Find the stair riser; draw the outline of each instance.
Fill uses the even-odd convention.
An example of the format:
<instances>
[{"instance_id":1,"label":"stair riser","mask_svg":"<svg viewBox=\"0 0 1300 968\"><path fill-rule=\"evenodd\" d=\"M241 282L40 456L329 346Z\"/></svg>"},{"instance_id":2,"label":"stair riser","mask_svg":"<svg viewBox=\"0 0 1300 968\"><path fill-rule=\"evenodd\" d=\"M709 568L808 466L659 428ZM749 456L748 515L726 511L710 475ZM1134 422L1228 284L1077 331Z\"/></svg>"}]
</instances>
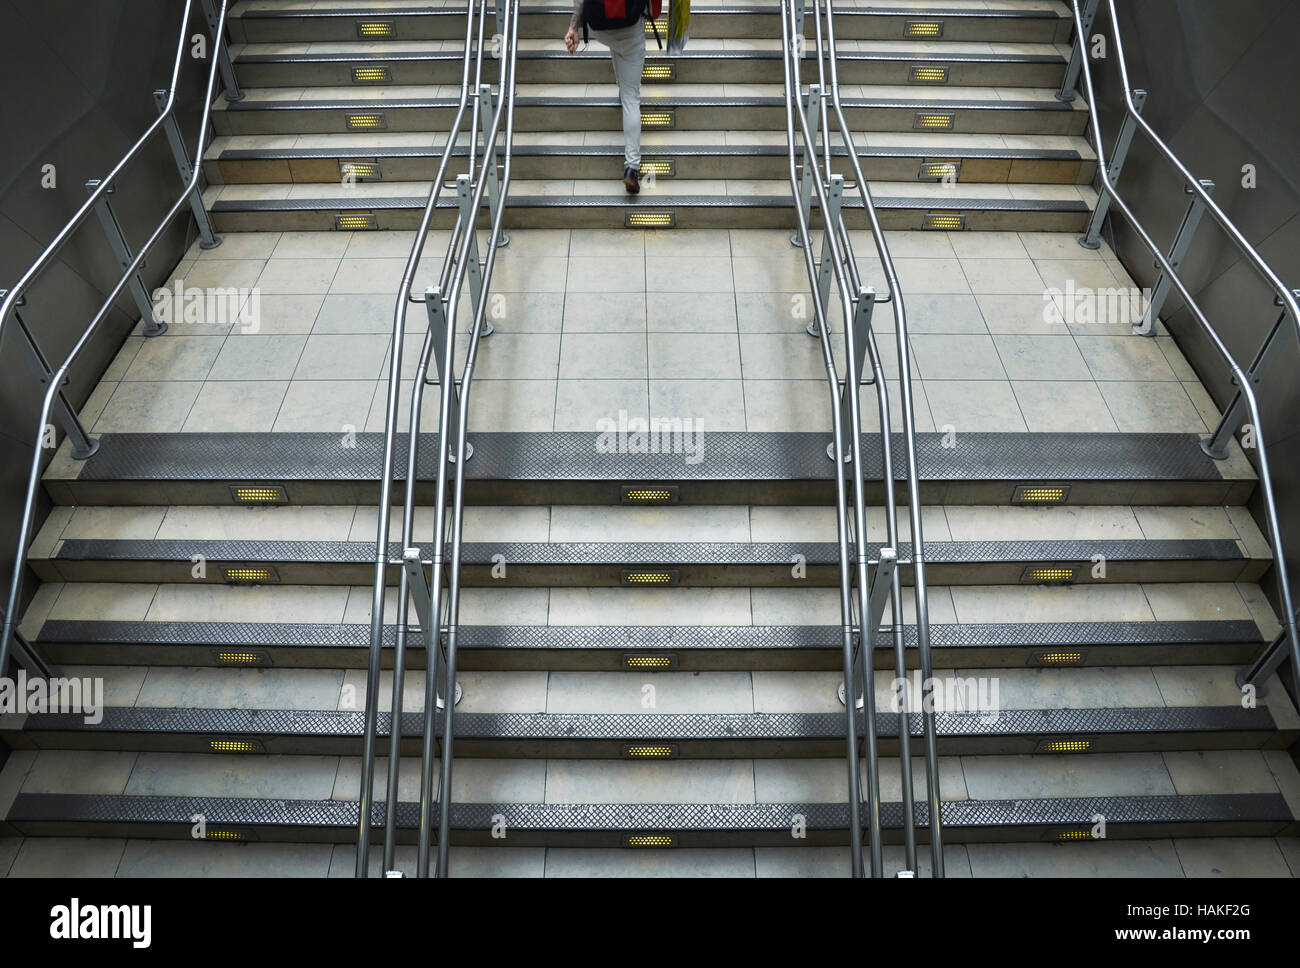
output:
<instances>
[{"instance_id":1,"label":"stair riser","mask_svg":"<svg viewBox=\"0 0 1300 968\"><path fill-rule=\"evenodd\" d=\"M193 840L193 822L54 821L21 819L0 825L0 834L22 836L96 837ZM1260 837L1293 835L1296 824L1270 819L1257 820L1107 823L1107 840L1201 837ZM579 847L624 848L627 835L636 831L537 830L511 826L507 838L494 838L489 829L452 829L452 845L496 847ZM798 840L785 828L778 830L694 830L674 833L676 848L848 846L848 828L829 830L810 829ZM223 824L209 822L210 829L239 831L248 840L268 842L356 844L356 823L334 825L274 824ZM1056 825L1011 823L980 826L944 824L944 844L1035 842L1053 839L1065 827L1082 829L1086 824ZM395 840L404 845L417 843L416 828L401 828ZM886 828L881 842L891 845L902 844L902 829ZM383 825L377 820L371 825L372 843L383 843ZM925 827L917 829L917 843L929 843Z\"/></svg>"},{"instance_id":2,"label":"stair riser","mask_svg":"<svg viewBox=\"0 0 1300 968\"><path fill-rule=\"evenodd\" d=\"M312 15L283 18L235 17L229 22L233 41L251 43L346 42L358 40L357 17ZM1006 43L1046 43L1067 41L1072 21L1063 17L1027 17L943 16L943 41L990 41ZM771 13L724 13L714 10L694 11L691 20L691 38L768 39L781 36L780 18L774 5ZM458 14L407 14L399 10L378 12L364 19L393 21L392 40L463 40L465 31L464 17ZM904 40L907 22L917 15L861 14L836 11L836 39ZM570 15L565 11L535 12L521 10L519 31L522 39L560 39L568 28ZM811 39L814 30L811 17L805 21L805 34ZM658 21L662 34L666 17Z\"/></svg>"},{"instance_id":3,"label":"stair riser","mask_svg":"<svg viewBox=\"0 0 1300 968\"><path fill-rule=\"evenodd\" d=\"M372 210L361 204L333 209L304 209L283 211L242 205L243 210L227 210L218 203L212 214L217 232L262 231L333 231L336 213ZM614 196L610 205L532 207L515 204L509 206L502 222L506 228L536 228L613 229L626 227L627 205ZM943 209L964 213L966 231L1083 232L1089 216L1080 204L1080 211L986 210ZM676 229L738 228L790 228L793 213L789 208L773 206L706 207L674 208ZM881 225L887 230L912 231L925 229L925 217L930 207L909 209L878 210ZM419 227L420 211L414 208L402 210L376 210L377 228L410 231ZM849 229L866 230L870 225L862 211L851 209L844 214ZM436 229L449 229L456 220L450 209L436 213L431 226ZM491 227L486 211L477 224L482 229ZM820 217L814 212L810 222L812 229L821 228ZM644 195L640 204L650 202Z\"/></svg>"},{"instance_id":4,"label":"stair riser","mask_svg":"<svg viewBox=\"0 0 1300 968\"><path fill-rule=\"evenodd\" d=\"M235 62L239 83L248 88L297 87L355 87L358 98L384 85L461 84L463 61L459 55L431 60L384 58L381 53L343 60L262 62L248 59ZM973 62L957 60L911 59L867 60L845 56L838 65L841 85L911 85L919 88L958 87L1001 87L1058 88L1062 81L1065 66L1059 59L1045 62ZM784 84L784 76L781 58L651 58L648 63L668 62L674 65L674 82L645 82L642 94L669 94L674 83L707 84ZM518 84L606 84L614 81L608 57L570 57L562 55L550 58L522 57L518 62ZM911 83L911 69L914 65L948 67L947 85ZM352 68L382 66L389 68L388 80L381 83L354 83ZM500 61L485 61L483 83L497 83ZM818 83L816 63L807 60L802 67L802 83Z\"/></svg>"},{"instance_id":5,"label":"stair riser","mask_svg":"<svg viewBox=\"0 0 1300 968\"><path fill-rule=\"evenodd\" d=\"M122 560L34 561L31 565L42 580L88 582L146 582L224 584L224 567L274 566L281 585L367 585L373 578L373 564L332 562L226 561L208 559L206 580L192 577L190 563ZM461 584L467 587L622 587L621 573L628 568L654 570L649 564L630 562L623 564L530 565L509 563L505 578L493 578L491 566L464 564L461 568ZM1234 560L1183 561L1112 561L1104 582L1090 580L1087 561L1078 564L1082 578L1076 583L1202 582L1258 582L1267 568L1267 562ZM675 566L682 587L838 587L839 565L808 564L806 578L794 579L789 565L728 565L703 563ZM947 585L997 585L1018 584L1026 568L1045 563L1034 561L947 564L930 561L926 570L929 583ZM904 585L912 583L912 569L906 565L899 567ZM389 569L388 585L397 585L398 569Z\"/></svg>"},{"instance_id":6,"label":"stair riser","mask_svg":"<svg viewBox=\"0 0 1300 968\"><path fill-rule=\"evenodd\" d=\"M585 671L628 672L623 661L628 649L515 649L461 646L458 650L458 668L464 671ZM46 660L57 665L226 667L216 659L216 646L71 643L40 642L39 647ZM828 647L753 650L723 649L671 650L679 671L837 671L843 668L842 652ZM1086 666L1248 665L1260 655L1264 643L1207 643L1191 645L1086 646ZM1081 648L1075 643L989 648L933 648L931 661L934 669L1002 669L1026 667L1045 649ZM368 650L362 647L288 647L259 645L251 647L267 657L263 667L353 669L367 668ZM883 671L895 668L892 650L884 647L875 654L874 667ZM425 669L423 648L407 648L407 669ZM907 668L919 668L919 653L914 647L906 651ZM390 646L382 652L382 668L392 669L394 652Z\"/></svg>"},{"instance_id":7,"label":"stair riser","mask_svg":"<svg viewBox=\"0 0 1300 968\"><path fill-rule=\"evenodd\" d=\"M21 731L0 731L0 738L15 749L209 753L209 739L257 740L263 751L241 755L254 757L262 755L360 756L362 747L361 737L265 736L241 733L215 737L155 732L90 734L77 732ZM1247 750L1282 749L1295 738L1292 732L1186 732L1091 736L1092 753L1150 752L1225 749ZM632 739L572 740L467 737L458 735L455 742L456 758L567 759L624 759L622 748ZM845 756L845 741L841 736L811 739L669 740L679 749L675 759L758 759L839 758ZM938 742L940 755L1034 755L1043 736L940 736ZM880 756L898 756L898 742L895 735L878 735ZM404 736L401 747L403 757L420 756L423 744L417 736ZM912 748L919 754L922 740L919 733L912 737ZM386 732L378 741L386 755L389 744Z\"/></svg>"},{"instance_id":8,"label":"stair riser","mask_svg":"<svg viewBox=\"0 0 1300 968\"><path fill-rule=\"evenodd\" d=\"M934 129L952 133L1021 135L1083 135L1088 114L1082 111L1039 108L959 107L945 110L941 102L930 107L870 106L845 106L846 121L854 132L888 132L913 131L921 114L952 113L952 125ZM373 108L319 108L305 106L216 111L212 116L217 135L267 135L355 133L347 124L347 115L383 113L386 130L394 132L447 132L456 114L455 103L386 108L378 101ZM537 104L522 96L516 100L516 132L622 131L621 109L608 105L587 106L576 102ZM675 130L754 130L783 131L786 127L785 106L778 102L767 104L739 105L689 104L672 107ZM643 110L654 110L655 104L643 101Z\"/></svg>"},{"instance_id":9,"label":"stair riser","mask_svg":"<svg viewBox=\"0 0 1300 968\"><path fill-rule=\"evenodd\" d=\"M921 177L922 162L961 160L959 184L1090 184L1096 171L1095 160L1071 159L997 158L963 158L959 155L916 155L908 157L884 157L861 154L861 165L877 181L933 183L934 177ZM361 153L327 158L262 159L208 159L203 168L210 184L333 184L340 180L340 161L375 160L375 156ZM645 160L673 159L676 165L673 176L658 175L658 184L669 187L679 179L707 180L714 179L774 180L788 179L788 163L786 154L713 154L675 151L671 145L657 146L642 144ZM562 147L542 155L523 153L516 147L513 157L513 177L522 180L604 179L619 171L624 157L619 149L601 155L567 153ZM428 179L442 156L429 154L420 157L378 158L383 182L416 182ZM833 169L852 182L854 173L847 159L841 156L833 160Z\"/></svg>"},{"instance_id":10,"label":"stair riser","mask_svg":"<svg viewBox=\"0 0 1300 968\"><path fill-rule=\"evenodd\" d=\"M233 503L228 481L49 482L45 488L55 504L83 506L219 506ZM1070 485L1070 506L1232 506L1245 504L1253 489L1250 482L1187 482L1176 488L1161 482L1114 484L1093 481L1063 482L1054 477L1050 483ZM593 481L466 481L464 502L469 506L621 506L623 482ZM831 481L701 481L677 483L679 506L834 506L836 495ZM922 505L965 505L1012 506L1014 493L1021 484L1049 483L1028 479L1014 482L922 482L920 489ZM284 487L288 506L375 504L379 499L377 484L347 481L274 481ZM436 501L436 484L424 481L415 488L417 504L428 506ZM879 482L868 482L863 494L867 505L880 505L885 493ZM906 492L900 483L897 498L905 506ZM393 496L394 506L400 506L401 493Z\"/></svg>"}]
</instances>

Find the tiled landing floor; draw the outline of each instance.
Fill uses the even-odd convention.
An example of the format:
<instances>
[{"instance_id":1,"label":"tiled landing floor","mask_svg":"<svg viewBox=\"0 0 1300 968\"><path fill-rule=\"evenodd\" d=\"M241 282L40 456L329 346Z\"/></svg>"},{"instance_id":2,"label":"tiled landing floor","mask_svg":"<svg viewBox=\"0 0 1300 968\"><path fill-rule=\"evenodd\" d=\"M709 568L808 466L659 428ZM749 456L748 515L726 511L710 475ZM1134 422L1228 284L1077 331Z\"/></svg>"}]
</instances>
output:
<instances>
[{"instance_id":1,"label":"tiled landing floor","mask_svg":"<svg viewBox=\"0 0 1300 968\"><path fill-rule=\"evenodd\" d=\"M770 431L829 429L829 393L818 343L803 332L809 305L802 259L782 230L708 230L665 232L517 230L499 258L493 282L496 333L482 345L471 400L471 430L593 430L599 418L619 415L698 418L707 429ZM1067 325L1046 293L1049 289L1127 287L1133 283L1110 251L1087 252L1069 234L891 233L891 245L906 296L919 430L993 431L1206 432L1218 413L1171 338L1133 337L1127 319ZM188 287L257 288L261 306L256 326L178 322L161 338L130 337L84 409L91 431L325 431L382 429L393 300L411 243L411 233L231 233L216 251L191 250L173 275ZM875 317L888 385L896 389L897 361L890 312ZM418 290L435 279L447 237L433 233L416 281ZM414 304L403 370L411 374L425 319ZM855 243L866 281L884 287L868 237ZM876 425L874 393L865 389L864 424ZM425 407L424 427L436 421L435 401Z\"/></svg>"}]
</instances>

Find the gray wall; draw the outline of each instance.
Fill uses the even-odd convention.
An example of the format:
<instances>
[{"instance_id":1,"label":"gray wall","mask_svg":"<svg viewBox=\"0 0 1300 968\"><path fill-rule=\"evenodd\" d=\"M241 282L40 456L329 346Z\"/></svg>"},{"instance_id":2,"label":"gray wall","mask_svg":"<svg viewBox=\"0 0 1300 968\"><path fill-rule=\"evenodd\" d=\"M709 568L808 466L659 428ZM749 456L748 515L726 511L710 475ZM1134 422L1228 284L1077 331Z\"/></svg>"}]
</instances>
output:
<instances>
[{"instance_id":1,"label":"gray wall","mask_svg":"<svg viewBox=\"0 0 1300 968\"><path fill-rule=\"evenodd\" d=\"M183 3L171 0L0 0L0 132L0 288L12 287L85 199L85 181L106 174L157 116L151 91L168 86ZM22 315L49 357L62 361L121 275L93 215L29 292ZM26 364L14 328L7 328L0 350L0 575L7 590L21 505L39 414L40 390ZM122 178L113 202L131 245L138 250L176 198L181 183L165 139L160 137L139 156ZM74 367L67 393L78 407L90 393L137 318L128 299L122 301ZM143 280L150 289L164 281L185 250L192 220L178 218L149 259ZM201 73L207 62L189 62L182 75L181 124L192 144L201 103ZM41 170L46 163L57 166L57 188L41 188ZM191 22L190 35L207 28L199 13Z\"/></svg>"},{"instance_id":2,"label":"gray wall","mask_svg":"<svg viewBox=\"0 0 1300 968\"><path fill-rule=\"evenodd\" d=\"M1149 91L1144 116L1197 177L1216 181L1215 199L1288 286L1300 287L1300 124L1296 108L1300 93L1294 42L1300 37L1300 4L1284 0L1118 0L1132 83ZM1204 220L1180 275L1242 366L1247 365L1278 315L1268 287L1210 219ZM1300 573L1300 408L1300 359L1293 327L1282 355L1259 391L1265 439L1277 492L1288 563L1293 577ZM1121 192L1157 243L1169 245L1186 207L1186 198L1172 169L1139 136L1121 179ZM1164 314L1171 332L1221 408L1232 398L1224 363L1178 300L1172 299ZM1120 98L1117 67L1112 59L1094 65L1106 144L1111 145L1118 126ZM1114 218L1116 250L1140 285L1153 286L1156 274L1149 254L1130 228ZM1244 189L1242 167L1248 163L1257 167L1257 188ZM1109 15L1099 15L1098 28L1110 36Z\"/></svg>"}]
</instances>

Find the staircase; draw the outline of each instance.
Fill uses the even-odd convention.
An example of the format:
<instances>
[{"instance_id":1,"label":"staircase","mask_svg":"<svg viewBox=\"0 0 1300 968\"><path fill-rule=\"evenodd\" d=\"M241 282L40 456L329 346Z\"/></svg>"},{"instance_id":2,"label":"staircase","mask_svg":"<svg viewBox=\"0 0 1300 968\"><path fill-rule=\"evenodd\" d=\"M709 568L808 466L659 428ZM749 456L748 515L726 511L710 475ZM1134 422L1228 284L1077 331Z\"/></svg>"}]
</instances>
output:
<instances>
[{"instance_id":1,"label":"staircase","mask_svg":"<svg viewBox=\"0 0 1300 968\"><path fill-rule=\"evenodd\" d=\"M843 682L830 406L818 341L805 335L803 255L793 247L778 9L768 3L697 7L686 54L663 58L650 40L643 108L646 185L635 200L622 194L619 104L605 49L564 52L569 5L538 2L522 10L513 182L494 276L493 335L482 343L469 418L451 858L453 876L817 876L849 873ZM1300 735L1300 718L1277 677L1246 699L1234 678L1280 629L1262 589L1273 555L1248 509L1258 479L1240 448L1216 463L1200 451L1219 414L1166 330L1143 340L1119 317L1076 322L1046 291L1134 286L1114 252L1077 246L1096 199L1084 104L1056 98L1070 53L1071 14L1058 0L841 3L836 18L844 104L908 300L935 681L945 871L948 876L1287 875L1300 868L1300 777L1287 749ZM53 507L27 557L40 582L21 632L62 675L104 680L103 718L57 713L0 716L0 739L14 748L0 776L0 873L351 876L355 861L364 707L380 709L373 834L381 840L392 673L365 694L392 304L459 97L463 4L242 0L230 12L231 56L244 98L216 101L204 200L223 245L189 252L173 274L186 287L250 290L243 317L221 325L174 316L161 337L131 336L81 414L100 449L76 461L65 443L42 478ZM908 729L921 838L929 824L919 714L896 714L892 650L875 655L885 873L903 870L899 735ZM413 875L424 676L406 675L396 867ZM597 427L670 417L690 428L676 453L596 446ZM874 560L886 542L878 424L866 427L867 545ZM456 212L454 191L440 203L415 289L435 282ZM426 559L436 524L428 447L414 534ZM853 193L845 215L872 253L866 213ZM398 616L390 588L383 652L390 671ZM917 666L916 614L900 614L909 665ZM423 668L425 641L408 637L408 668ZM437 431L437 394L428 394L421 429ZM865 281L884 291L880 265L863 257ZM897 549L904 586L913 580L907 541ZM892 343L890 314L876 313L875 329ZM838 174L853 175L838 141Z\"/></svg>"}]
</instances>

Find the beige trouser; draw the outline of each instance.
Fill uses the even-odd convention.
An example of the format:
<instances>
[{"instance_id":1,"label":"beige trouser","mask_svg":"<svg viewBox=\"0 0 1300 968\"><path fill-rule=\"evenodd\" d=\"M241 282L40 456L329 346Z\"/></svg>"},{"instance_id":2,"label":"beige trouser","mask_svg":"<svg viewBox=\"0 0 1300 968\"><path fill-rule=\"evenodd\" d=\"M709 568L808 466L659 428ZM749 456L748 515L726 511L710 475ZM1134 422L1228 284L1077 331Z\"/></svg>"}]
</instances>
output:
<instances>
[{"instance_id":1,"label":"beige trouser","mask_svg":"<svg viewBox=\"0 0 1300 968\"><path fill-rule=\"evenodd\" d=\"M621 103L625 148L625 167L639 169L641 157L640 146L641 131L640 88L646 50L643 21L639 21L634 25L613 30L603 31L590 30L589 35L607 46L610 50Z\"/></svg>"}]
</instances>

